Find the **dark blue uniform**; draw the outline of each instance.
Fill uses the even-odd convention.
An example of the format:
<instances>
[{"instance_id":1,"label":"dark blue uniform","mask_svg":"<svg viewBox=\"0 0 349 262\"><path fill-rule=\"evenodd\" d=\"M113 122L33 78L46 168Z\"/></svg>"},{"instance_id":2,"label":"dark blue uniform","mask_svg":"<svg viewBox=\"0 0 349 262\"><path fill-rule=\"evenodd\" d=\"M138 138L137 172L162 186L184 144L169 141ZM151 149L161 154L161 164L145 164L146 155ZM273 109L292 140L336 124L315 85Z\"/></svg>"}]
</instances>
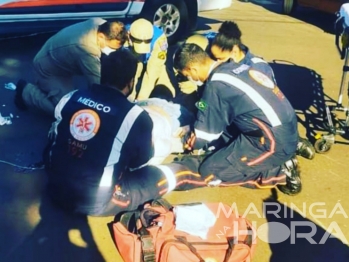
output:
<instances>
[{"instance_id":1,"label":"dark blue uniform","mask_svg":"<svg viewBox=\"0 0 349 262\"><path fill-rule=\"evenodd\" d=\"M238 63L233 62L235 61L229 60L229 62L234 63L238 65L242 65L245 64L250 66L261 72L262 72L270 78L276 83L274 73L272 69L268 63L263 59L262 58L255 55L250 52L248 47L244 45L239 46L245 54L245 57Z\"/></svg>"},{"instance_id":2,"label":"dark blue uniform","mask_svg":"<svg viewBox=\"0 0 349 262\"><path fill-rule=\"evenodd\" d=\"M61 206L73 212L89 215L104 216L115 215L123 211L134 210L144 203L175 189L190 189L190 180L197 180L196 185L204 185L200 177L189 172L177 179L172 170L176 171L176 165L171 165L171 171L168 167L158 167L146 165L154 153L152 137L153 123L148 113L139 106L128 101L126 97L119 91L105 86L95 85L89 90L76 90L63 97L55 109L55 116L57 120L53 124L49 134L50 141L44 153L45 166L48 176L48 191L53 200Z\"/></svg>"},{"instance_id":3,"label":"dark blue uniform","mask_svg":"<svg viewBox=\"0 0 349 262\"><path fill-rule=\"evenodd\" d=\"M276 83L274 74L272 69L266 61L260 57L255 55L250 52L248 47L242 44L240 44L240 46L241 50L245 53L245 57L238 63L237 63L230 59L228 62L234 63L238 65L246 64L262 72L270 78L275 81ZM211 51L211 49L212 43L217 34L216 32L209 32L204 34L204 35L208 40L208 45L205 51L212 56Z\"/></svg>"},{"instance_id":4,"label":"dark blue uniform","mask_svg":"<svg viewBox=\"0 0 349 262\"><path fill-rule=\"evenodd\" d=\"M285 182L285 175L280 173L282 164L294 155L298 141L297 122L295 111L271 78L254 65L244 64L226 63L217 67L210 75L201 99L197 104L199 109L195 126L197 141L194 147L201 148L205 145L211 145L225 136L225 144L204 160L199 169L199 173L204 177L213 175L229 184L263 187Z\"/></svg>"},{"instance_id":5,"label":"dark blue uniform","mask_svg":"<svg viewBox=\"0 0 349 262\"><path fill-rule=\"evenodd\" d=\"M120 176L131 168L136 168L146 163L153 156L152 139L152 121L147 113L140 107L129 102L121 92L112 88L94 85L91 90L77 90L65 95L55 109L56 122L54 122L50 131L51 142L45 153L45 164L49 177L49 193L58 203L73 211L85 214L102 215L108 212L115 214L118 207L110 205L112 196Z\"/></svg>"}]
</instances>

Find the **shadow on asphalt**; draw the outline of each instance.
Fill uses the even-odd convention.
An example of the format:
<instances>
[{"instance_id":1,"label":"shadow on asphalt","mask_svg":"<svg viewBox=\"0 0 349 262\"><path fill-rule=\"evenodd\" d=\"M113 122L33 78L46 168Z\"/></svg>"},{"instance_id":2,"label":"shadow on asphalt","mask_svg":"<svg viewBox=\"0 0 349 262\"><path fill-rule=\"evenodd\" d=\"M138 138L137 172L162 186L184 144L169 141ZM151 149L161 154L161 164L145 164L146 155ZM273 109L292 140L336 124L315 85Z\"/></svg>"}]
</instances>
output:
<instances>
[{"instance_id":1,"label":"shadow on asphalt","mask_svg":"<svg viewBox=\"0 0 349 262\"><path fill-rule=\"evenodd\" d=\"M273 70L275 75L276 81L279 87L295 109L298 116L298 122L302 124L306 129L306 135L309 140L313 141L317 131L324 131L324 120L326 103L329 98L325 96L321 76L313 70L302 66L297 65L287 61L274 60L269 63Z\"/></svg>"},{"instance_id":2,"label":"shadow on asphalt","mask_svg":"<svg viewBox=\"0 0 349 262\"><path fill-rule=\"evenodd\" d=\"M312 221L302 216L302 214L282 203L277 200L277 193L274 188L273 197L264 200L263 207L266 210L265 215L268 222L269 229L268 239L272 255L269 262L295 262L293 261L306 262L312 261L314 262L343 261L349 261L349 247L340 240L330 233L335 232L340 234L342 229L338 230L334 227L332 232L327 231ZM301 205L296 207L307 215L310 208L303 208ZM287 237L286 233L290 236L283 241L282 237ZM332 223L335 224L335 218ZM274 230L270 230L271 226Z\"/></svg>"},{"instance_id":3,"label":"shadow on asphalt","mask_svg":"<svg viewBox=\"0 0 349 262\"><path fill-rule=\"evenodd\" d=\"M40 211L41 220L32 233L18 246L12 251L6 259L6 262L28 262L49 261L53 262L70 261L86 261L101 262L105 261L98 249L94 241L92 233L88 224L87 217L74 215L65 212L60 208L51 203L45 191L42 195ZM73 244L71 239L77 239Z\"/></svg>"},{"instance_id":4,"label":"shadow on asphalt","mask_svg":"<svg viewBox=\"0 0 349 262\"><path fill-rule=\"evenodd\" d=\"M289 16L293 17L306 23L311 24L321 29L326 33L335 34L334 28L334 24L336 19L336 15L323 12L314 9L303 7L298 6ZM282 1L278 0L260 1L262 0L252 0L249 2L263 7L267 10L275 13L282 14Z\"/></svg>"},{"instance_id":5,"label":"shadow on asphalt","mask_svg":"<svg viewBox=\"0 0 349 262\"><path fill-rule=\"evenodd\" d=\"M196 29L197 31L206 30L212 30L212 26L211 28L210 24L221 24L222 22L222 21L214 19L213 19L202 17L199 16L197 24L197 28Z\"/></svg>"}]
</instances>

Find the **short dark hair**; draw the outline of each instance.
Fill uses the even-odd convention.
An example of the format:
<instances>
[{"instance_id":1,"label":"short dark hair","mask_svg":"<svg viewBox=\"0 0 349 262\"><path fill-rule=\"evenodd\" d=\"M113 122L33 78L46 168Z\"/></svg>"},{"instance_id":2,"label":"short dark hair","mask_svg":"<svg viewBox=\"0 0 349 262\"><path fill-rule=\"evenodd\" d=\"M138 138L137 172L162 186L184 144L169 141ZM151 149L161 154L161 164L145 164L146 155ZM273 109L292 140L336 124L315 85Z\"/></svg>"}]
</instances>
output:
<instances>
[{"instance_id":1,"label":"short dark hair","mask_svg":"<svg viewBox=\"0 0 349 262\"><path fill-rule=\"evenodd\" d=\"M197 44L191 43L188 43L181 45L176 51L173 58L173 64L175 69L181 71L189 66L193 63L204 63L207 58L209 58L208 54L199 46Z\"/></svg>"},{"instance_id":2,"label":"short dark hair","mask_svg":"<svg viewBox=\"0 0 349 262\"><path fill-rule=\"evenodd\" d=\"M221 24L221 25L216 36L215 37L212 43L212 45L214 45L218 46L221 50L226 51L226 50L231 51L235 45L238 45L240 48L242 43L241 38L242 34L238 26L235 22L230 21L226 21Z\"/></svg>"},{"instance_id":3,"label":"short dark hair","mask_svg":"<svg viewBox=\"0 0 349 262\"><path fill-rule=\"evenodd\" d=\"M103 33L109 41L110 40L116 40L120 41L122 45L125 43L128 38L128 33L124 23L123 23L119 21L112 21L110 22L106 22L98 26L98 32Z\"/></svg>"},{"instance_id":4,"label":"short dark hair","mask_svg":"<svg viewBox=\"0 0 349 262\"><path fill-rule=\"evenodd\" d=\"M138 61L136 57L129 51L125 49L120 49L112 52L108 55L103 55L101 59L101 84L115 87L120 90L124 89L136 75Z\"/></svg>"}]
</instances>

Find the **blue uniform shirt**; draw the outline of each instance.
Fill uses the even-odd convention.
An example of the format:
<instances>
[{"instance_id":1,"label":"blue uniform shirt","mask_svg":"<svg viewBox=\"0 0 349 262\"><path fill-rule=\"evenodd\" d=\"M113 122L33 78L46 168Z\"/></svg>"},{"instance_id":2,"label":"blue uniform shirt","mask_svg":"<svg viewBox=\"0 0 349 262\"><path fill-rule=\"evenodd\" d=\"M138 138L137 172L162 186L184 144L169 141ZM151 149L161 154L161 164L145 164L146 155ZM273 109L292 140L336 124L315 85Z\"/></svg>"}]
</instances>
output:
<instances>
[{"instance_id":1,"label":"blue uniform shirt","mask_svg":"<svg viewBox=\"0 0 349 262\"><path fill-rule=\"evenodd\" d=\"M293 108L287 99L275 84L274 81L265 74L254 67L247 64L224 63L217 67L210 75L205 88L201 99L197 104L199 109L194 127L198 142L194 148L200 148L208 142L211 142L217 139L224 133L229 134L229 127L233 125L242 133L247 133L256 131L260 131L264 134L270 132L276 139L277 144L282 148L286 148L288 143L294 144L298 139L297 124L295 112Z\"/></svg>"}]
</instances>

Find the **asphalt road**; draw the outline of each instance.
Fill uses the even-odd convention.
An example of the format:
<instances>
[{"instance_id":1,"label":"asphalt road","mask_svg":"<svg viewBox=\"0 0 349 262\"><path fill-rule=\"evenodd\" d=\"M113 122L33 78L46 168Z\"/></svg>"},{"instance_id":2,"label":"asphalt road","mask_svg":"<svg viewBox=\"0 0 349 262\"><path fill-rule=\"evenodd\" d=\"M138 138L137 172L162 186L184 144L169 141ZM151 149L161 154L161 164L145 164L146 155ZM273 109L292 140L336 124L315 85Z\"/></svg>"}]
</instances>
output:
<instances>
[{"instance_id":1,"label":"asphalt road","mask_svg":"<svg viewBox=\"0 0 349 262\"><path fill-rule=\"evenodd\" d=\"M3 40L0 41L0 112L3 116L13 116L11 125L0 125L0 261L12 262L47 261L81 261L85 262L114 261L122 261L114 245L108 225L114 218L74 217L51 205L44 195L45 175L42 170L27 170L16 167L4 162L13 163L20 166L28 166L41 161L41 154L52 119L38 112L33 111L23 112L17 110L13 104L14 91L3 88L6 83L15 82L21 77L32 81L31 60L49 35L47 34ZM240 215L245 214L258 230L258 243L253 261L261 262L272 261L317 261L349 261L349 203L348 199L349 177L349 141L336 135L336 143L327 154L317 154L314 160L299 159L302 172L303 190L301 194L291 197L278 193L278 200L267 199L272 193L268 190L254 190L237 187L231 188L206 188L185 192L173 192L166 196L173 204L198 201L213 202L221 201L230 205L235 205ZM285 16L278 13L281 7L279 1L253 1L246 3L234 1L233 5L227 9L202 13L198 30L216 30L223 20L233 20L238 23L243 33L243 41L252 51L270 62L274 70L278 84L295 108L299 119L299 128L301 135L312 139L315 134L323 132L323 115L325 104L332 103L337 100L342 74L343 61L339 57L334 44L333 26L334 16L307 9L301 9L293 16ZM344 96L344 105L349 104L346 90ZM78 78L77 84L84 85Z\"/></svg>"}]
</instances>

